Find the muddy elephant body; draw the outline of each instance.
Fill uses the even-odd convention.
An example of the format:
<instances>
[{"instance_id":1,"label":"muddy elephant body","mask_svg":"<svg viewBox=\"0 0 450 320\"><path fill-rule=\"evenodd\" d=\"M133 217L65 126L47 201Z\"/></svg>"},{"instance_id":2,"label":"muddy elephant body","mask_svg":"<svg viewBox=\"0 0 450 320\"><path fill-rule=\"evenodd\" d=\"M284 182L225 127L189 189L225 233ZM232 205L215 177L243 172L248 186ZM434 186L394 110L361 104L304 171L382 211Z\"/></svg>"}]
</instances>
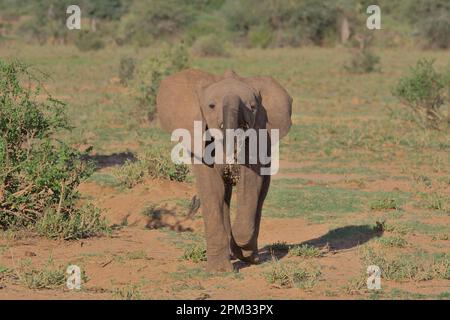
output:
<instances>
[{"instance_id":1,"label":"muddy elephant body","mask_svg":"<svg viewBox=\"0 0 450 320\"><path fill-rule=\"evenodd\" d=\"M228 129L267 129L262 143L266 143L267 152L271 154L270 130L277 129L279 138L286 135L291 125L291 115L292 99L283 87L271 77L241 77L232 71L228 71L221 77L198 70L190 69L169 76L162 81L157 96L157 113L162 127L169 132L182 128L188 130L194 137L194 121L201 121L203 133L212 129L224 131ZM257 242L259 231L262 207L270 185L270 175L262 174L261 168L270 166L270 163L248 162L232 165L204 161L204 147L200 150L194 146L193 141L187 147L192 158L202 159L191 166L195 176L205 225L207 248L207 269L217 271L230 271L233 269L229 256L234 256L245 262L258 263L258 247ZM230 203L234 184L237 189L237 211L232 227L230 220ZM227 176L231 172L238 172L236 180L230 180ZM258 135L254 142L259 144L262 138Z\"/></svg>"}]
</instances>

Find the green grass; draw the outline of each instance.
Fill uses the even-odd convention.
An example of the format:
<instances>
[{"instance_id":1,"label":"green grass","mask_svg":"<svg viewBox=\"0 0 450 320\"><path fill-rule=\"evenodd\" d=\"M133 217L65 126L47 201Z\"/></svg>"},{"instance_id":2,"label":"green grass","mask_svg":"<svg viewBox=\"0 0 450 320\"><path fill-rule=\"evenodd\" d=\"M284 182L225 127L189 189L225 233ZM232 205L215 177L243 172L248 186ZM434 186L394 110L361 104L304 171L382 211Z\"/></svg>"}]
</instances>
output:
<instances>
[{"instance_id":1,"label":"green grass","mask_svg":"<svg viewBox=\"0 0 450 320\"><path fill-rule=\"evenodd\" d=\"M122 287L114 288L112 291L112 295L113 299L120 300L141 300L145 299L143 295L141 286L139 285L133 284L129 284L127 285Z\"/></svg>"},{"instance_id":2,"label":"green grass","mask_svg":"<svg viewBox=\"0 0 450 320\"><path fill-rule=\"evenodd\" d=\"M273 182L272 187L267 198L263 213L265 216L289 218L296 217L304 217L313 222L323 222L342 217L348 214L363 211L368 207L368 203L374 199L388 196L394 198L396 203L403 204L408 198L408 194L400 192L391 193L379 192L368 192L359 190L338 188L334 188L323 186L304 186L303 180L291 179L280 179Z\"/></svg>"},{"instance_id":3,"label":"green grass","mask_svg":"<svg viewBox=\"0 0 450 320\"><path fill-rule=\"evenodd\" d=\"M322 256L323 254L321 250L313 246L307 245L298 245L291 247L289 250L289 255L294 256L305 258L317 258Z\"/></svg>"},{"instance_id":4,"label":"green grass","mask_svg":"<svg viewBox=\"0 0 450 320\"><path fill-rule=\"evenodd\" d=\"M384 198L375 200L370 203L370 209L374 211L385 210L401 210L401 206L400 206L395 198L387 197Z\"/></svg>"},{"instance_id":5,"label":"green grass","mask_svg":"<svg viewBox=\"0 0 450 320\"><path fill-rule=\"evenodd\" d=\"M310 289L314 287L319 278L321 274L319 266L306 265L300 266L301 265L288 264L277 261L273 261L269 271L264 273L266 281L273 286L277 288L286 288L297 287L303 289Z\"/></svg>"},{"instance_id":6,"label":"green grass","mask_svg":"<svg viewBox=\"0 0 450 320\"><path fill-rule=\"evenodd\" d=\"M15 271L21 283L30 289L53 289L62 288L66 281L66 269L62 266L56 266L52 258L49 258L45 265L41 268L34 268L31 264L31 260L26 260L22 261L21 266Z\"/></svg>"},{"instance_id":7,"label":"green grass","mask_svg":"<svg viewBox=\"0 0 450 320\"><path fill-rule=\"evenodd\" d=\"M191 261L195 263L198 263L207 260L206 255L206 249L204 246L195 244L186 248L181 258L181 259Z\"/></svg>"},{"instance_id":8,"label":"green grass","mask_svg":"<svg viewBox=\"0 0 450 320\"><path fill-rule=\"evenodd\" d=\"M388 237L382 237L378 239L378 242L382 245L386 247L403 248L407 246L409 244L408 243L404 238L396 236L392 236Z\"/></svg>"},{"instance_id":9,"label":"green grass","mask_svg":"<svg viewBox=\"0 0 450 320\"><path fill-rule=\"evenodd\" d=\"M226 272L214 273L206 271L203 267L191 267L181 266L177 268L177 271L169 273L170 277L175 280L185 280L189 279L202 280L214 278L223 279L227 278L234 279L243 279L243 275L241 273L231 272Z\"/></svg>"},{"instance_id":10,"label":"green grass","mask_svg":"<svg viewBox=\"0 0 450 320\"><path fill-rule=\"evenodd\" d=\"M433 254L422 251L417 251L413 253L405 253L392 256L383 251L376 250L370 247L365 247L362 251L362 260L366 266L371 265L376 265L380 267L382 278L389 280L400 281L405 281L409 280L416 281L422 281L434 279L450 279L450 254Z\"/></svg>"},{"instance_id":11,"label":"green grass","mask_svg":"<svg viewBox=\"0 0 450 320\"><path fill-rule=\"evenodd\" d=\"M385 227L387 231L394 232L398 234L403 235L410 233L418 233L427 235L432 236L444 235L450 233L450 224L435 224L427 223L420 221L411 219L409 220L405 220L394 222L388 222Z\"/></svg>"}]
</instances>

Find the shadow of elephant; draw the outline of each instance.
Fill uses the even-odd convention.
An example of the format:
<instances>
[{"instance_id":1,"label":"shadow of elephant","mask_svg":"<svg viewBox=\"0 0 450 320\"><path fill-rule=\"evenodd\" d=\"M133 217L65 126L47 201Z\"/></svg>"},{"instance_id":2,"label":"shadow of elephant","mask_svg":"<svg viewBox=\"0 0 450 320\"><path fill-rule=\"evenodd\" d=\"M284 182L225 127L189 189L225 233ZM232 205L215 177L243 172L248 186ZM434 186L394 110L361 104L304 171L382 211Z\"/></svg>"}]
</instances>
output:
<instances>
[{"instance_id":1,"label":"shadow of elephant","mask_svg":"<svg viewBox=\"0 0 450 320\"><path fill-rule=\"evenodd\" d=\"M374 238L382 236L384 229L381 223L377 222L376 226L366 225L351 225L337 228L329 231L325 234L319 237L296 244L284 244L275 246L271 245L267 245L259 250L260 263L263 263L274 260L279 260L283 258L289 253L289 249L296 246L308 245L320 249L329 251L338 252L343 250L350 249L363 244ZM235 262L235 268L240 269L249 266L248 264L240 261Z\"/></svg>"},{"instance_id":2,"label":"shadow of elephant","mask_svg":"<svg viewBox=\"0 0 450 320\"><path fill-rule=\"evenodd\" d=\"M129 152L122 152L116 153L106 155L100 154L90 155L83 157L83 160L90 161L94 163L97 170L104 168L115 166L123 165L127 161L132 161L132 162L136 161L136 157L133 153Z\"/></svg>"}]
</instances>

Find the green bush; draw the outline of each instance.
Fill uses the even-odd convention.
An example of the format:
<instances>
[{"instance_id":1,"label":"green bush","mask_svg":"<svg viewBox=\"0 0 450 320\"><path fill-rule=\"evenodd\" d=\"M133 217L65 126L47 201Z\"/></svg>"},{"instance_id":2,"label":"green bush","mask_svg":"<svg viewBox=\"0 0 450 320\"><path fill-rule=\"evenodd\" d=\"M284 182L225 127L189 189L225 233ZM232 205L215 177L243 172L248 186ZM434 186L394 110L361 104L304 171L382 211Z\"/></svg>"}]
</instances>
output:
<instances>
[{"instance_id":1,"label":"green bush","mask_svg":"<svg viewBox=\"0 0 450 320\"><path fill-rule=\"evenodd\" d=\"M425 41L425 47L432 49L446 49L450 47L450 13L446 17L430 18L425 20L421 25L421 33Z\"/></svg>"},{"instance_id":2,"label":"green bush","mask_svg":"<svg viewBox=\"0 0 450 320\"><path fill-rule=\"evenodd\" d=\"M353 51L349 63L344 66L347 71L353 73L360 74L373 72L380 71L378 65L380 62L380 58L367 49L362 49L364 50L359 50Z\"/></svg>"},{"instance_id":3,"label":"green bush","mask_svg":"<svg viewBox=\"0 0 450 320\"><path fill-rule=\"evenodd\" d=\"M336 28L339 12L337 5L334 1L303 0L295 3L294 7L289 12L291 16L287 19L288 23L288 27L293 29L303 35L303 38L317 45L322 45L328 34L332 33L336 33Z\"/></svg>"},{"instance_id":4,"label":"green bush","mask_svg":"<svg viewBox=\"0 0 450 320\"><path fill-rule=\"evenodd\" d=\"M192 48L193 53L199 56L204 57L225 57L230 56L226 49L223 41L213 34L209 35L203 36L197 39Z\"/></svg>"},{"instance_id":5,"label":"green bush","mask_svg":"<svg viewBox=\"0 0 450 320\"><path fill-rule=\"evenodd\" d=\"M273 34L271 29L266 25L262 25L257 27L251 28L251 29L249 33L249 40L252 47L266 48L271 44L273 39Z\"/></svg>"},{"instance_id":6,"label":"green bush","mask_svg":"<svg viewBox=\"0 0 450 320\"><path fill-rule=\"evenodd\" d=\"M120 59L119 74L119 78L122 85L127 85L129 81L133 79L135 70L136 62L134 58L130 57L124 57Z\"/></svg>"},{"instance_id":7,"label":"green bush","mask_svg":"<svg viewBox=\"0 0 450 320\"><path fill-rule=\"evenodd\" d=\"M107 228L95 209L80 209L75 206L79 196L76 189L82 180L88 177L92 172L92 166L81 160L84 154L54 138L54 134L69 128L65 115L64 104L48 95L43 91L40 78L30 71L28 67L18 62L7 63L0 59L0 224L1 228L20 227L28 227L46 235L47 231L41 222L51 211L61 224L70 223L72 232L66 233L52 233L52 236L71 237L82 237L94 234ZM86 221L91 221L88 227L82 224ZM80 220L79 215L85 218Z\"/></svg>"},{"instance_id":8,"label":"green bush","mask_svg":"<svg viewBox=\"0 0 450 320\"><path fill-rule=\"evenodd\" d=\"M444 117L440 110L444 103L445 99L446 80L444 75L437 72L434 68L434 61L422 59L417 62L416 66L411 68L409 76L403 77L394 89L393 94L398 97L401 101L411 109L416 120L422 127L429 127L438 129Z\"/></svg>"},{"instance_id":9,"label":"green bush","mask_svg":"<svg viewBox=\"0 0 450 320\"><path fill-rule=\"evenodd\" d=\"M88 31L79 31L77 36L75 39L75 44L77 48L81 51L93 51L102 49L105 45L99 33L92 32Z\"/></svg>"},{"instance_id":10,"label":"green bush","mask_svg":"<svg viewBox=\"0 0 450 320\"><path fill-rule=\"evenodd\" d=\"M157 147L153 147L142 154L138 155L137 161L128 161L123 165L114 169L113 174L122 186L129 188L131 188L143 181L144 177L148 177L156 179L164 179L181 182L186 181L189 171L188 167L184 164L176 164L171 161L170 154L167 150Z\"/></svg>"},{"instance_id":11,"label":"green bush","mask_svg":"<svg viewBox=\"0 0 450 320\"><path fill-rule=\"evenodd\" d=\"M417 32L424 42L426 48L438 48L445 49L450 46L450 2L446 0L411 0L408 4L406 15L411 23L416 26Z\"/></svg>"},{"instance_id":12,"label":"green bush","mask_svg":"<svg viewBox=\"0 0 450 320\"><path fill-rule=\"evenodd\" d=\"M122 38L125 43L133 43L142 46L149 46L157 39L174 36L182 30L186 29L188 25L194 20L194 14L191 6L183 0L142 0L138 1L133 1L130 7L129 12L123 19L122 28Z\"/></svg>"},{"instance_id":13,"label":"green bush","mask_svg":"<svg viewBox=\"0 0 450 320\"><path fill-rule=\"evenodd\" d=\"M150 121L154 120L156 113L156 96L161 82L163 78L171 74L182 70L188 67L189 56L186 47L183 45L177 45L170 49L164 50L160 53L151 57L142 63L137 77L137 98L139 106L148 110L148 118Z\"/></svg>"},{"instance_id":14,"label":"green bush","mask_svg":"<svg viewBox=\"0 0 450 320\"><path fill-rule=\"evenodd\" d=\"M90 204L89 204L71 212L58 212L57 209L48 209L38 221L36 225L36 229L38 233L49 238L62 238L66 240L86 238L100 234L107 234L110 230L102 217L99 209Z\"/></svg>"}]
</instances>

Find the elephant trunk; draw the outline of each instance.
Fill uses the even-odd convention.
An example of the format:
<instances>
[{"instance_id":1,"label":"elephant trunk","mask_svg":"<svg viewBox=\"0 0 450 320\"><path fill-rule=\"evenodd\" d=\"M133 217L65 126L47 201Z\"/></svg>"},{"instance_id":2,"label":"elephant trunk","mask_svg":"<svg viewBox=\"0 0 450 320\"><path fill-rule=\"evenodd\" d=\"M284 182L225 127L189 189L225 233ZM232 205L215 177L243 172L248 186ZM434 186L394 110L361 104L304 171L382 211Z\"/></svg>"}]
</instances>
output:
<instances>
[{"instance_id":1,"label":"elephant trunk","mask_svg":"<svg viewBox=\"0 0 450 320\"><path fill-rule=\"evenodd\" d=\"M224 97L223 102L223 126L224 130L229 129L237 129L238 127L239 110L240 100L238 96L230 95L232 96L228 96Z\"/></svg>"},{"instance_id":2,"label":"elephant trunk","mask_svg":"<svg viewBox=\"0 0 450 320\"><path fill-rule=\"evenodd\" d=\"M233 95L229 95L224 97L223 102L223 119L224 141L223 139L224 145L224 149L225 153L228 157L232 156L231 154L234 147L234 143L235 143L234 139L227 139L227 129L236 130L239 126L239 115L240 97Z\"/></svg>"},{"instance_id":3,"label":"elephant trunk","mask_svg":"<svg viewBox=\"0 0 450 320\"><path fill-rule=\"evenodd\" d=\"M223 103L223 115L224 145L225 159L230 159L234 163L235 159L235 151L236 143L235 139L234 130L239 128L239 120L240 104L241 102L239 97L234 95L229 95L224 98ZM222 174L225 183L229 185L236 185L239 180L240 176L240 166L236 164L230 164L225 164L224 169ZM227 138L227 131L233 130L233 131L229 133L233 133L232 138Z\"/></svg>"}]
</instances>

